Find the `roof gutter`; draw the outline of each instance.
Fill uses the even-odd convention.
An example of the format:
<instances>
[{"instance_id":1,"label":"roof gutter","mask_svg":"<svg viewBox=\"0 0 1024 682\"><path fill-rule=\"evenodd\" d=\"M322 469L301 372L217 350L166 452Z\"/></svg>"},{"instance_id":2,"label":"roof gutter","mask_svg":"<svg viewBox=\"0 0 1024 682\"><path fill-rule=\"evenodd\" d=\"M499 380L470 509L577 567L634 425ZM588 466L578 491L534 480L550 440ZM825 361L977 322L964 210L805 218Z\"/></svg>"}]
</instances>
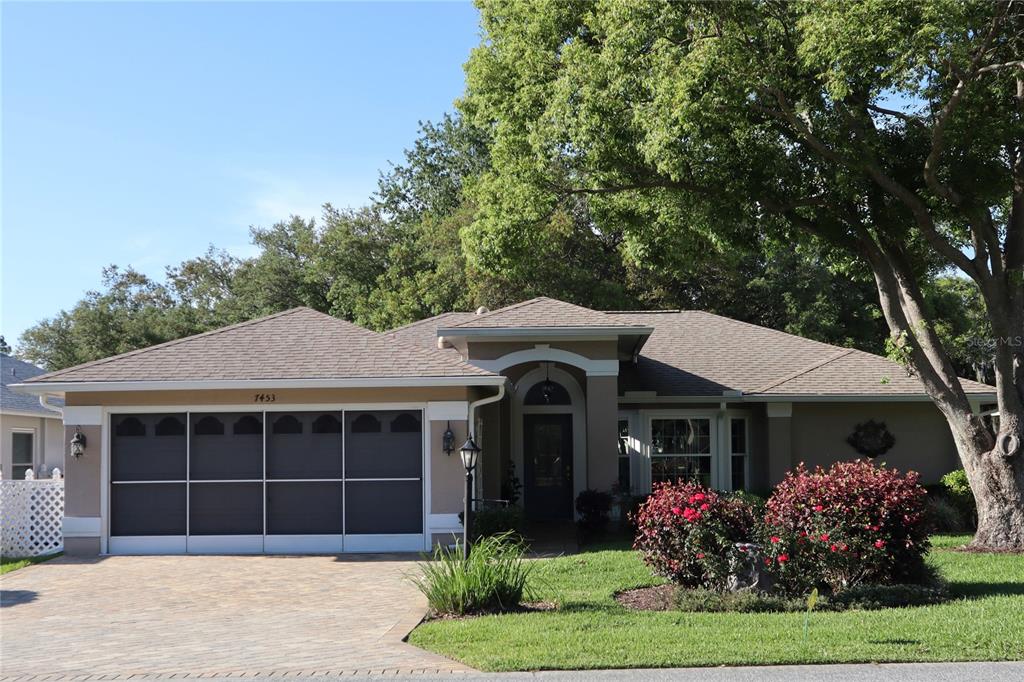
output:
<instances>
[{"instance_id":1,"label":"roof gutter","mask_svg":"<svg viewBox=\"0 0 1024 682\"><path fill-rule=\"evenodd\" d=\"M160 390L193 390L319 388L387 388L462 386L492 386L503 385L505 377L498 375L427 377L379 377L336 379L262 379L218 380L152 381L124 381L64 382L52 381L33 383L10 384L9 387L23 393L38 395L50 395L73 392L155 391Z\"/></svg>"},{"instance_id":2,"label":"roof gutter","mask_svg":"<svg viewBox=\"0 0 1024 682\"><path fill-rule=\"evenodd\" d=\"M63 414L62 408L48 403L49 398L56 397L49 393L45 393L38 396L38 400L41 406L45 409L57 412L59 414Z\"/></svg>"}]
</instances>

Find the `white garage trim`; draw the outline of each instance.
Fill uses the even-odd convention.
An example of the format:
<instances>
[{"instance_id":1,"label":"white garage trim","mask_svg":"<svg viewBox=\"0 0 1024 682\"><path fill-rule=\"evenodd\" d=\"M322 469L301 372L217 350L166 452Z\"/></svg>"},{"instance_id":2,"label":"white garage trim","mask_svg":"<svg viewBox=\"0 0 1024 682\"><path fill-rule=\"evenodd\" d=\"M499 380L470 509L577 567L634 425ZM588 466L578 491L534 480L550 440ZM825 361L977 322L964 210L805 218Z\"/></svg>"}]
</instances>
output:
<instances>
[{"instance_id":1,"label":"white garage trim","mask_svg":"<svg viewBox=\"0 0 1024 682\"><path fill-rule=\"evenodd\" d=\"M109 538L108 548L109 554L132 555L169 554L185 554L187 549L186 536L124 536Z\"/></svg>"}]
</instances>

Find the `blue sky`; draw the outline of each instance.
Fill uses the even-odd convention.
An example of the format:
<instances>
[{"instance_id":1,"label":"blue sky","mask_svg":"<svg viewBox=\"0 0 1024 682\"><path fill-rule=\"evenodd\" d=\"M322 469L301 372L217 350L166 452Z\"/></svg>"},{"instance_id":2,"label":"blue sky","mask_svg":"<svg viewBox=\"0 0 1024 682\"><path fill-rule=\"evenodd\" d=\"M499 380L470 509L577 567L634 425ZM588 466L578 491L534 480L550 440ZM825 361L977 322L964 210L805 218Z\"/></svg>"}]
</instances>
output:
<instances>
[{"instance_id":1,"label":"blue sky","mask_svg":"<svg viewBox=\"0 0 1024 682\"><path fill-rule=\"evenodd\" d=\"M99 287L101 267L115 262L162 278L164 267L200 253L211 243L240 256L252 255L248 226L270 224L291 214L318 215L320 204L361 205L375 189L378 172L414 141L419 120L435 120L452 108L463 87L462 65L478 39L476 9L464 3L106 3L2 3L2 257L0 331L12 344L25 328L74 304L86 290Z\"/></svg>"}]
</instances>

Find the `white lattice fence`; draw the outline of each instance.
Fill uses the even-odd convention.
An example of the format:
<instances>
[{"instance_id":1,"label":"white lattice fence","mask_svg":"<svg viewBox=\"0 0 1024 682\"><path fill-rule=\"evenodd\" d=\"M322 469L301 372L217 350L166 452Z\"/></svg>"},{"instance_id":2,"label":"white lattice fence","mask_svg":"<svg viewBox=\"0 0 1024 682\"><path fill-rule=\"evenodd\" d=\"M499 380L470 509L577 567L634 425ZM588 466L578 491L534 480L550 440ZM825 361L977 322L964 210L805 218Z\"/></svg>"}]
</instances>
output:
<instances>
[{"instance_id":1,"label":"white lattice fence","mask_svg":"<svg viewBox=\"0 0 1024 682\"><path fill-rule=\"evenodd\" d=\"M62 520L64 507L64 482L61 478L40 480L0 480L0 554L6 557L29 557L52 553L63 550Z\"/></svg>"}]
</instances>

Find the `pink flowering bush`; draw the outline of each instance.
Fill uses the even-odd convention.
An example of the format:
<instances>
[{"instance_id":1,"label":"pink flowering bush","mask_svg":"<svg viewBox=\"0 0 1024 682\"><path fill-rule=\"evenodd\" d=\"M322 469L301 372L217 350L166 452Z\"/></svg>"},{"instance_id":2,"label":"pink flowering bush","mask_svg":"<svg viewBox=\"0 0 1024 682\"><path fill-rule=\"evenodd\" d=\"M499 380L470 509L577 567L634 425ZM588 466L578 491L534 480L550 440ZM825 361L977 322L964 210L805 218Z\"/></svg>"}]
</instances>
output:
<instances>
[{"instance_id":1,"label":"pink flowering bush","mask_svg":"<svg viewBox=\"0 0 1024 682\"><path fill-rule=\"evenodd\" d=\"M861 460L835 463L827 470L818 467L812 473L801 464L779 484L767 502L764 523L760 531L766 566L773 572L779 590L800 595L815 586L824 586L835 592L863 583L887 584L919 581L925 573L924 556L929 548L926 517L926 491L917 482L918 476L914 471L905 474Z\"/></svg>"},{"instance_id":2,"label":"pink flowering bush","mask_svg":"<svg viewBox=\"0 0 1024 682\"><path fill-rule=\"evenodd\" d=\"M755 519L751 506L741 498L720 494L697 483L681 482L656 485L652 494L640 507L631 520L637 528L634 546L641 554L644 561L656 573L684 586L723 589L729 573L729 565L735 543L745 541L752 535Z\"/></svg>"}]
</instances>

